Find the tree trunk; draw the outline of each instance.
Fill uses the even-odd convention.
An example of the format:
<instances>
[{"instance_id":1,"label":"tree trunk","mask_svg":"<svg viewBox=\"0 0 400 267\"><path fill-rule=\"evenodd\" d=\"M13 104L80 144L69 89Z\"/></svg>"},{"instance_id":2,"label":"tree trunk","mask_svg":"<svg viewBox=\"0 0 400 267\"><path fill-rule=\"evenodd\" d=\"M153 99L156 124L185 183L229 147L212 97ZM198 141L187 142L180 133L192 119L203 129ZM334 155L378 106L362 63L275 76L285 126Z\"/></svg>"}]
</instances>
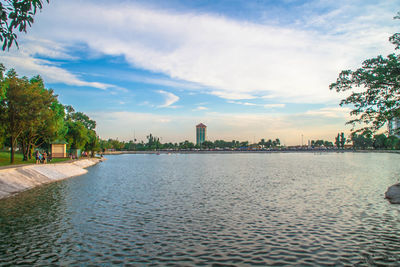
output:
<instances>
[{"instance_id":1,"label":"tree trunk","mask_svg":"<svg viewBox=\"0 0 400 267\"><path fill-rule=\"evenodd\" d=\"M10 163L13 164L14 162L15 145L15 138L12 134L11 137L11 148L10 159Z\"/></svg>"},{"instance_id":2,"label":"tree trunk","mask_svg":"<svg viewBox=\"0 0 400 267\"><path fill-rule=\"evenodd\" d=\"M23 140L22 143L23 161L27 161L27 160L28 156L27 158L28 149L26 140Z\"/></svg>"},{"instance_id":3,"label":"tree trunk","mask_svg":"<svg viewBox=\"0 0 400 267\"><path fill-rule=\"evenodd\" d=\"M28 146L28 159L31 160L32 158L32 154L33 146L34 145L30 144Z\"/></svg>"}]
</instances>

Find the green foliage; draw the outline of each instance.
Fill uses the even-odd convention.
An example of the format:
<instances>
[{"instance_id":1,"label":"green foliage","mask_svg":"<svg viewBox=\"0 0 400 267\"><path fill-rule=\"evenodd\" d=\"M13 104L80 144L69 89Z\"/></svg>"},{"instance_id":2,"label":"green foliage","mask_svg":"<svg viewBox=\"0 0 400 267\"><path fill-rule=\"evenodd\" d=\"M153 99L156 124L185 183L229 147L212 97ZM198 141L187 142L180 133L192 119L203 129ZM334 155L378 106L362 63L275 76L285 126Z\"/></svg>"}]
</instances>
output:
<instances>
[{"instance_id":1,"label":"green foliage","mask_svg":"<svg viewBox=\"0 0 400 267\"><path fill-rule=\"evenodd\" d=\"M333 143L329 141L321 140L311 140L311 145L313 148L326 147L328 148L333 147Z\"/></svg>"},{"instance_id":2,"label":"green foliage","mask_svg":"<svg viewBox=\"0 0 400 267\"><path fill-rule=\"evenodd\" d=\"M374 136L373 147L376 149L385 149L386 147L387 138L385 134L378 134L380 135L376 135Z\"/></svg>"},{"instance_id":3,"label":"green foliage","mask_svg":"<svg viewBox=\"0 0 400 267\"><path fill-rule=\"evenodd\" d=\"M349 105L353 108L350 113L354 118L346 123L353 126L352 131L357 132L371 131L376 132L389 121L400 116L400 57L396 54L391 54L386 57L380 56L370 59L365 60L360 68L354 71L350 70L346 70L341 72L336 82L330 85L330 90L334 89L338 92L351 91L350 95L341 101L340 106ZM400 34L396 33L389 39L399 50L400 40ZM364 125L359 129L355 129L357 125ZM394 18L400 18L400 14Z\"/></svg>"},{"instance_id":4,"label":"green foliage","mask_svg":"<svg viewBox=\"0 0 400 267\"><path fill-rule=\"evenodd\" d=\"M379 134L373 135L372 132L367 130L359 134L357 133L352 133L351 140L353 144L353 148L357 150L358 149L367 150L365 149L390 150L400 149L400 139L395 136L389 136L389 137L384 134Z\"/></svg>"},{"instance_id":5,"label":"green foliage","mask_svg":"<svg viewBox=\"0 0 400 267\"><path fill-rule=\"evenodd\" d=\"M179 143L179 148L182 149L186 149L184 150L190 149L188 150L193 149L195 148L195 147L194 143L188 141L188 140L184 140L186 141Z\"/></svg>"},{"instance_id":6,"label":"green foliage","mask_svg":"<svg viewBox=\"0 0 400 267\"><path fill-rule=\"evenodd\" d=\"M68 147L74 149L79 149L92 152L92 157L94 154L94 152L100 150L101 144L97 135L94 129L96 126L96 121L92 120L85 114L81 112L76 112L72 106L64 106L62 111L66 111L65 120L65 138L68 143Z\"/></svg>"},{"instance_id":7,"label":"green foliage","mask_svg":"<svg viewBox=\"0 0 400 267\"><path fill-rule=\"evenodd\" d=\"M400 150L400 139L395 136L389 136L385 141L385 145L386 149L395 150L395 149Z\"/></svg>"},{"instance_id":8,"label":"green foliage","mask_svg":"<svg viewBox=\"0 0 400 267\"><path fill-rule=\"evenodd\" d=\"M88 130L87 135L88 139L85 145L85 151L91 151L91 155L93 158L95 150L96 151L99 151L100 149L100 145L99 138L94 130Z\"/></svg>"},{"instance_id":9,"label":"green foliage","mask_svg":"<svg viewBox=\"0 0 400 267\"><path fill-rule=\"evenodd\" d=\"M68 143L68 147L74 149L83 149L87 141L89 141L88 134L88 130L81 121L72 121L70 120L66 122L67 132L65 136L65 138Z\"/></svg>"},{"instance_id":10,"label":"green foliage","mask_svg":"<svg viewBox=\"0 0 400 267\"><path fill-rule=\"evenodd\" d=\"M266 148L275 148L279 146L280 146L280 142L279 138L277 138L274 140L268 139L268 141L265 141L265 139L261 139L261 140L258 144L265 147ZM248 145L247 143L246 147Z\"/></svg>"},{"instance_id":11,"label":"green foliage","mask_svg":"<svg viewBox=\"0 0 400 267\"><path fill-rule=\"evenodd\" d=\"M95 150L99 150L99 145L98 138L94 129L97 124L86 115L80 112L75 113L72 107L65 108L58 100L52 89L46 89L43 80L40 76L34 76L30 80L25 77L19 78L15 70L11 69L4 75L5 69L4 65L0 64L0 138L1 146L6 139L11 147L11 163L14 163L14 158L15 150L17 146L22 149L25 161L30 160L33 149L40 146L45 145L44 149L47 150L51 142L56 139L63 140L65 136L69 144L69 147L90 150L93 156Z\"/></svg>"},{"instance_id":12,"label":"green foliage","mask_svg":"<svg viewBox=\"0 0 400 267\"><path fill-rule=\"evenodd\" d=\"M140 151L169 150L183 150L206 149L236 149L245 147L248 148L250 143L247 141L241 142L233 140L231 141L217 140L214 142L206 140L202 143L201 147L187 140L179 143L161 143L159 138L150 133L150 134L146 136L147 142L137 142L136 139L126 142L113 139L103 140L99 140L99 146L102 151L111 150L115 150ZM280 141L277 137L277 139L265 142L265 140L260 141L268 144L270 143L270 147L276 147L280 146Z\"/></svg>"},{"instance_id":13,"label":"green foliage","mask_svg":"<svg viewBox=\"0 0 400 267\"><path fill-rule=\"evenodd\" d=\"M372 137L372 132L370 131L366 131L362 133L361 134L353 133L352 132L351 139L353 143L353 148L356 149L361 149L366 150L364 149L369 149L373 148L374 141Z\"/></svg>"},{"instance_id":14,"label":"green foliage","mask_svg":"<svg viewBox=\"0 0 400 267\"><path fill-rule=\"evenodd\" d=\"M10 160L12 164L14 161L14 154L18 139L21 134L30 127L30 120L32 117L32 113L31 109L35 107L30 102L31 98L28 92L34 91L26 78L18 78L15 71L11 69L6 76L1 82L2 86L5 90L5 96L0 103L0 120L7 133L11 139L11 155Z\"/></svg>"},{"instance_id":15,"label":"green foliage","mask_svg":"<svg viewBox=\"0 0 400 267\"><path fill-rule=\"evenodd\" d=\"M344 144L345 146L346 139L343 132L340 134L340 146L343 150L344 148Z\"/></svg>"},{"instance_id":16,"label":"green foliage","mask_svg":"<svg viewBox=\"0 0 400 267\"><path fill-rule=\"evenodd\" d=\"M156 150L161 148L161 144L159 139L158 137L154 137L151 133L146 137L147 139L146 150Z\"/></svg>"},{"instance_id":17,"label":"green foliage","mask_svg":"<svg viewBox=\"0 0 400 267\"><path fill-rule=\"evenodd\" d=\"M391 43L395 45L395 50L400 49L400 33L396 33L390 37L389 40ZM398 12L396 16L395 15L394 19L400 19L400 12Z\"/></svg>"},{"instance_id":18,"label":"green foliage","mask_svg":"<svg viewBox=\"0 0 400 267\"><path fill-rule=\"evenodd\" d=\"M335 138L335 144L338 149L344 149L344 146L346 142L346 139L343 132L342 133L338 133L336 137Z\"/></svg>"},{"instance_id":19,"label":"green foliage","mask_svg":"<svg viewBox=\"0 0 400 267\"><path fill-rule=\"evenodd\" d=\"M337 148L340 148L340 135L338 132L338 134L335 138L335 144Z\"/></svg>"},{"instance_id":20,"label":"green foliage","mask_svg":"<svg viewBox=\"0 0 400 267\"><path fill-rule=\"evenodd\" d=\"M67 120L78 121L82 123L87 129L91 130L95 129L96 125L96 123L95 121L90 119L87 115L81 112L68 112L67 116ZM69 105L68 109L71 110L71 108Z\"/></svg>"},{"instance_id":21,"label":"green foliage","mask_svg":"<svg viewBox=\"0 0 400 267\"><path fill-rule=\"evenodd\" d=\"M201 146L202 148L207 149L211 149L215 148L215 146L213 142L206 140L201 144Z\"/></svg>"},{"instance_id":22,"label":"green foliage","mask_svg":"<svg viewBox=\"0 0 400 267\"><path fill-rule=\"evenodd\" d=\"M34 16L38 10L43 8L43 0L6 0L1 2L0 3L0 40L3 44L2 49L4 50L11 47L14 42L18 47L17 39L17 35L14 31L25 32L26 34L27 26L31 26L34 21ZM47 4L50 0L46 0Z\"/></svg>"}]
</instances>

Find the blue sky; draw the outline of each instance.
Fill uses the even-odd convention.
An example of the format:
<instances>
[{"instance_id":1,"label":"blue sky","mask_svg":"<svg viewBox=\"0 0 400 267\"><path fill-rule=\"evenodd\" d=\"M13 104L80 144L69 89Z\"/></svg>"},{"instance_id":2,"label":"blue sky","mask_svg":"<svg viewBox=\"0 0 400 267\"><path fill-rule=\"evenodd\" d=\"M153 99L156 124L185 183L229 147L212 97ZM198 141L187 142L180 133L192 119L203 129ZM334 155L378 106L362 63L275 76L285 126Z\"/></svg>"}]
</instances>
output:
<instances>
[{"instance_id":1,"label":"blue sky","mask_svg":"<svg viewBox=\"0 0 400 267\"><path fill-rule=\"evenodd\" d=\"M347 1L343 0L309 1L286 0L282 1L202 1L198 0L142 1L55 1L46 4L27 34L19 36L20 49L13 48L8 52L2 52L0 60L9 68L14 68L22 75L30 76L39 74L45 79L47 87L54 89L62 103L74 106L76 110L84 112L97 121L97 131L101 138L116 138L120 140L143 139L149 133L161 137L163 142L189 140L195 142L195 125L203 121L208 127L208 139L213 140L219 139L249 141L279 137L287 145L300 144L302 134L305 139L333 139L339 131L350 131L345 124L350 109L337 106L343 96L329 90L329 84L334 81L341 70L357 68L364 59L393 52L393 48L387 40L399 27L399 21L394 20L400 1Z\"/></svg>"}]
</instances>

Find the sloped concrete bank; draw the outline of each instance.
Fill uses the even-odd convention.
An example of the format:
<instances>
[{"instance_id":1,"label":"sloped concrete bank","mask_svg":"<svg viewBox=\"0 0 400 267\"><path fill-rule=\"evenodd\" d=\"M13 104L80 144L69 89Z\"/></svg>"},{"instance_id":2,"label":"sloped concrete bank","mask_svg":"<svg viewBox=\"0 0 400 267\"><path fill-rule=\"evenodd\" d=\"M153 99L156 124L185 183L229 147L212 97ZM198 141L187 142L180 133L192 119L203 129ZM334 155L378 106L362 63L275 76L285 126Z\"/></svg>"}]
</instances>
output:
<instances>
[{"instance_id":1,"label":"sloped concrete bank","mask_svg":"<svg viewBox=\"0 0 400 267\"><path fill-rule=\"evenodd\" d=\"M33 188L42 184L48 183L80 175L87 173L86 168L94 165L104 160L104 159L91 158L89 159L84 159L71 162L52 164L30 165L0 169L0 199L4 198L23 191Z\"/></svg>"}]
</instances>

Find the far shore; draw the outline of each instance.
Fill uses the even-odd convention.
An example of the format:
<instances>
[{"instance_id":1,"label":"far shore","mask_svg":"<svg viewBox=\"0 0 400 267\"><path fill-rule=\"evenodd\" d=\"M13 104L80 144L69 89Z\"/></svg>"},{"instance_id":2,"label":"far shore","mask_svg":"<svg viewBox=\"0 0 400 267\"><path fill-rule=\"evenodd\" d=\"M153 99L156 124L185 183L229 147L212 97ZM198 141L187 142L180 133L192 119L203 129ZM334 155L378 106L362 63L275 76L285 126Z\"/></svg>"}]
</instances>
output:
<instances>
[{"instance_id":1,"label":"far shore","mask_svg":"<svg viewBox=\"0 0 400 267\"><path fill-rule=\"evenodd\" d=\"M257 154L264 153L342 153L346 152L361 153L396 153L400 154L400 150L362 150L346 149L342 150L332 149L300 149L294 150L286 149L284 150L166 150L144 151L108 151L101 153L104 155L109 155L132 154L224 154L247 153L259 153Z\"/></svg>"}]
</instances>

